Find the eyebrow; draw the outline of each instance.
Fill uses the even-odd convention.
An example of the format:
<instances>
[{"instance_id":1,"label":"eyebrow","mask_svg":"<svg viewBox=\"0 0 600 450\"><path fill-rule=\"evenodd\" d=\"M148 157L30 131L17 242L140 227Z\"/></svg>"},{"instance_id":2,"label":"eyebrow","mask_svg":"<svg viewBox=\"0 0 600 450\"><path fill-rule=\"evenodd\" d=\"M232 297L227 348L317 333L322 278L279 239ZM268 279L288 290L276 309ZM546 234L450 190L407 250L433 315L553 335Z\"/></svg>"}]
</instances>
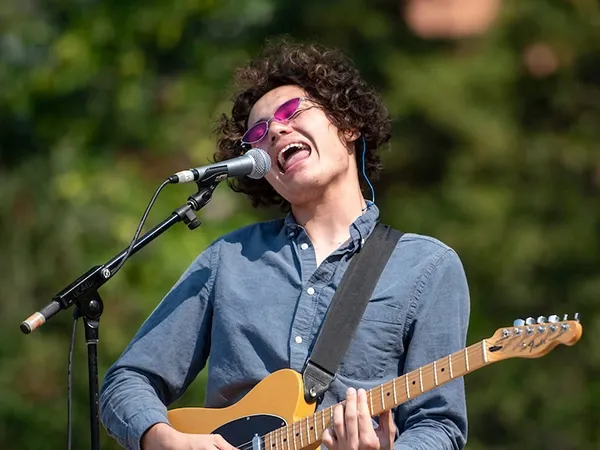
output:
<instances>
[{"instance_id":1,"label":"eyebrow","mask_svg":"<svg viewBox=\"0 0 600 450\"><path fill-rule=\"evenodd\" d=\"M266 116L261 117L252 124L253 125L257 123L262 121L266 121L270 119L272 117L279 107L278 105L275 109L275 111L268 117L264 117ZM252 125L247 125L250 126Z\"/></svg>"},{"instance_id":2,"label":"eyebrow","mask_svg":"<svg viewBox=\"0 0 600 450\"><path fill-rule=\"evenodd\" d=\"M249 113L247 120L246 121L246 127L249 128L257 123L261 121L265 121L269 119L267 118L260 118L252 123L248 120L250 115Z\"/></svg>"},{"instance_id":3,"label":"eyebrow","mask_svg":"<svg viewBox=\"0 0 600 450\"><path fill-rule=\"evenodd\" d=\"M261 121L265 121L269 119L265 119L261 118L257 120L251 124L248 120L247 123L247 127L250 128L250 127L255 125L256 124Z\"/></svg>"},{"instance_id":4,"label":"eyebrow","mask_svg":"<svg viewBox=\"0 0 600 450\"><path fill-rule=\"evenodd\" d=\"M247 119L247 126L248 128L254 125L259 122L263 121L267 121L273 117L275 113L279 108L280 107L289 100L291 100L291 98L287 100L285 100L277 106L276 107L272 114L268 117L264 117L264 116L260 118L250 125L250 123Z\"/></svg>"}]
</instances>

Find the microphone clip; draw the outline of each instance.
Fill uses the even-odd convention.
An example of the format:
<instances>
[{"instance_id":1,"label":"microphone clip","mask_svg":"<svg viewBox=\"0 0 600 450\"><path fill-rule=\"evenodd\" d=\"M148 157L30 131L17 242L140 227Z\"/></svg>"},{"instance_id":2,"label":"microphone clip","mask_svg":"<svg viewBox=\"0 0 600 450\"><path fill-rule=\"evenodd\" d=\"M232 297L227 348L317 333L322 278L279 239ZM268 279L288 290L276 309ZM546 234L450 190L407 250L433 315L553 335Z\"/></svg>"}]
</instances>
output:
<instances>
[{"instance_id":1,"label":"microphone clip","mask_svg":"<svg viewBox=\"0 0 600 450\"><path fill-rule=\"evenodd\" d=\"M201 225L201 221L196 216L195 211L198 211L208 204L212 199L212 195L217 186L220 181L216 181L204 187L204 181L195 182L199 190L196 193L189 196L186 204L178 208L174 211L191 231Z\"/></svg>"}]
</instances>

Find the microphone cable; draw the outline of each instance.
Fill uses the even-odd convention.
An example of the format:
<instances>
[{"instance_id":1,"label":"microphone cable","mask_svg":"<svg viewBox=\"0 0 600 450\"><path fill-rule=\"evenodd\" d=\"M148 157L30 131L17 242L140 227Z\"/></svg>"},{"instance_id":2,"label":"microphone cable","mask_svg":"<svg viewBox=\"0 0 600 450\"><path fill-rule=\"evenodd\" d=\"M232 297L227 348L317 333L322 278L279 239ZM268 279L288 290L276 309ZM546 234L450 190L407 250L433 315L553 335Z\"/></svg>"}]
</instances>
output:
<instances>
[{"instance_id":1,"label":"microphone cable","mask_svg":"<svg viewBox=\"0 0 600 450\"><path fill-rule=\"evenodd\" d=\"M167 178L159 187L158 187L150 201L143 215L137 228L133 238L128 248L126 253L117 266L111 273L110 275L111 279L121 268L125 262L129 257L143 227L149 213L158 196L164 187L171 183Z\"/></svg>"},{"instance_id":2,"label":"microphone cable","mask_svg":"<svg viewBox=\"0 0 600 450\"><path fill-rule=\"evenodd\" d=\"M75 338L77 326L77 322L79 314L76 308L73 317L73 323L68 356L67 385L67 450L71 450L72 440L72 383L72 368L74 349Z\"/></svg>"},{"instance_id":3,"label":"microphone cable","mask_svg":"<svg viewBox=\"0 0 600 450\"><path fill-rule=\"evenodd\" d=\"M75 339L77 326L77 321L80 316L79 310L76 306L73 315L73 322L69 348L67 376L67 450L71 450L72 446L72 404L73 376L72 371ZM138 239L149 213L162 189L171 182L167 179L157 188L144 212L132 239L123 258L120 261L116 268L110 274L111 278L120 270L125 262L130 256L134 246ZM89 420L96 420L93 417Z\"/></svg>"}]
</instances>

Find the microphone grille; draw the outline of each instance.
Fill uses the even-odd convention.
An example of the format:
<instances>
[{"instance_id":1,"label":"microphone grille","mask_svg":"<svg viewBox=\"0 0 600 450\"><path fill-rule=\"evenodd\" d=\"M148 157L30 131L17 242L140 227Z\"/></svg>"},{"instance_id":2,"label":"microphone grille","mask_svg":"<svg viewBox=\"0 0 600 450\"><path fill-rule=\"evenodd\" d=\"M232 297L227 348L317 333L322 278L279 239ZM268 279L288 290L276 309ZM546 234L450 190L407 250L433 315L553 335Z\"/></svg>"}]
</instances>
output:
<instances>
[{"instance_id":1,"label":"microphone grille","mask_svg":"<svg viewBox=\"0 0 600 450\"><path fill-rule=\"evenodd\" d=\"M255 179L260 179L264 177L269 171L271 167L271 160L266 151L258 148L252 148L244 155L250 156L254 162L254 166L251 172L248 177Z\"/></svg>"}]
</instances>

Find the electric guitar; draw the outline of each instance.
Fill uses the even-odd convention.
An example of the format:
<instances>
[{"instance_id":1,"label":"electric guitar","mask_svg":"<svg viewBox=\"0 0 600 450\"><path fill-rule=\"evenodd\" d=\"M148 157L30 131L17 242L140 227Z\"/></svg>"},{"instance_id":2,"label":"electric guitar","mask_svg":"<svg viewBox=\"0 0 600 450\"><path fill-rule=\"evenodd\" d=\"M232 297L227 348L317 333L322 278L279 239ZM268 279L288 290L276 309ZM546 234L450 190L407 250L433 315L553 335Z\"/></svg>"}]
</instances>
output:
<instances>
[{"instance_id":1,"label":"electric guitar","mask_svg":"<svg viewBox=\"0 0 600 450\"><path fill-rule=\"evenodd\" d=\"M301 374L288 368L273 373L260 382L237 403L225 408L179 408L168 411L169 421L175 429L185 433L206 434L218 434L239 450L293 450L314 449L320 444L323 431L331 425L334 405L315 413L315 405L307 403L304 398L304 388ZM367 391L367 399L372 417L380 414L443 384L494 362L516 357L525 358L538 358L548 353L559 344L574 345L582 336L582 327L576 314L574 320L568 320L566 314L562 322L555 314L547 318L517 320L512 326L498 329L491 337L382 384Z\"/></svg>"}]
</instances>

